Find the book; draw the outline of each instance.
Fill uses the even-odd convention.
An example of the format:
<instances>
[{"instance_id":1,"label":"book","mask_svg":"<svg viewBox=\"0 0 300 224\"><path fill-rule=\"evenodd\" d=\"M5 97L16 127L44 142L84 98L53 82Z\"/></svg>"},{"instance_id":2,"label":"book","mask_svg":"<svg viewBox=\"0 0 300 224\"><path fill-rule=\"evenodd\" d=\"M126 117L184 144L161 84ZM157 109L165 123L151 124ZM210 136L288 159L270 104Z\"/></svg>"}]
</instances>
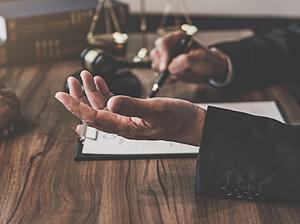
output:
<instances>
[{"instance_id":1,"label":"book","mask_svg":"<svg viewBox=\"0 0 300 224\"><path fill-rule=\"evenodd\" d=\"M85 46L85 41L82 37L82 41L61 37L54 37L52 38L47 38L31 40L26 41L26 43L19 42L7 44L0 45L0 65L4 65L8 64L11 65L26 64L34 62L39 63L43 62L56 61L62 59L79 57L82 50Z\"/></svg>"},{"instance_id":2,"label":"book","mask_svg":"<svg viewBox=\"0 0 300 224\"><path fill-rule=\"evenodd\" d=\"M66 34L68 29L72 29L80 31L88 29L90 24L93 13L98 1L96 0L53 0L49 1L33 0L26 1L16 1L0 3L0 40L12 42L29 37L36 36L54 34L57 32L65 31ZM127 24L129 13L128 5L117 1L113 1L113 6L114 6L120 22L123 27Z\"/></svg>"},{"instance_id":3,"label":"book","mask_svg":"<svg viewBox=\"0 0 300 224\"><path fill-rule=\"evenodd\" d=\"M68 40L75 45L82 46L85 40L92 18L95 8L98 2L97 0L53 0L49 1L35 0L29 0L27 1L16 1L0 3L0 65L21 63L23 58L25 63L30 62L37 62L36 59L40 57L36 48L40 49L39 45L46 46L42 49L49 49L50 52L42 55L51 55L55 48L51 46L59 46L68 50L70 44ZM121 29L125 30L129 17L129 10L128 5L117 1L113 1L113 5L120 22ZM105 31L104 22L98 24L97 28L97 32L102 33ZM72 56L80 54L81 49L76 46L76 54L67 54L66 57ZM26 56L19 56L23 53L17 50L27 48ZM70 52L61 48L60 52ZM62 53L60 58L65 58ZM103 19L105 18L102 12ZM69 46L64 46L65 43ZM45 60L48 58L44 56ZM52 59L52 57L47 59Z\"/></svg>"},{"instance_id":4,"label":"book","mask_svg":"<svg viewBox=\"0 0 300 224\"><path fill-rule=\"evenodd\" d=\"M199 147L168 141L155 140L151 141L147 140L132 140L113 134L102 132L91 127L87 127L84 134L78 139L81 139L76 146L75 160L94 160L117 159L139 159L162 158L173 158L196 157L199 151ZM285 121L275 101L260 101L258 102L246 102L224 103L202 104L198 105L206 110L208 106L213 106L251 114L253 115L266 117L274 119L284 123Z\"/></svg>"},{"instance_id":5,"label":"book","mask_svg":"<svg viewBox=\"0 0 300 224\"><path fill-rule=\"evenodd\" d=\"M6 65L8 60L7 59L7 54L6 47L3 42L0 42L0 66L2 65Z\"/></svg>"}]
</instances>

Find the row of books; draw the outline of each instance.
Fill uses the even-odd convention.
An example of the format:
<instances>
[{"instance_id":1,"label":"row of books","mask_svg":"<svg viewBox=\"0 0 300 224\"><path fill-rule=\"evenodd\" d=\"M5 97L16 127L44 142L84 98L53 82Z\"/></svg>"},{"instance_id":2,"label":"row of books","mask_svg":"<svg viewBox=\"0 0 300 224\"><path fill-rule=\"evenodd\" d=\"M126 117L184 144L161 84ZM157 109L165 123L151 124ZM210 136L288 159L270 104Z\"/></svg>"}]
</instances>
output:
<instances>
[{"instance_id":1,"label":"row of books","mask_svg":"<svg viewBox=\"0 0 300 224\"><path fill-rule=\"evenodd\" d=\"M54 61L67 58L79 58L79 55L85 46L85 40L81 38L83 40L79 41L77 40L79 39L71 40L64 38L53 38L49 39L45 38L46 39L38 39L25 44L21 43L9 44L0 45L0 65L12 65L19 64L36 63Z\"/></svg>"},{"instance_id":2,"label":"row of books","mask_svg":"<svg viewBox=\"0 0 300 224\"><path fill-rule=\"evenodd\" d=\"M29 0L25 1L16 1L0 3L0 65L7 65L42 62L52 60L58 60L64 58L70 58L79 57L80 52L86 45L86 37L94 12L96 6L98 2L97 0ZM113 5L120 22L121 28L125 31L129 16L129 10L128 5L117 1L113 1ZM97 28L98 33L105 32L104 17L103 13Z\"/></svg>"}]
</instances>

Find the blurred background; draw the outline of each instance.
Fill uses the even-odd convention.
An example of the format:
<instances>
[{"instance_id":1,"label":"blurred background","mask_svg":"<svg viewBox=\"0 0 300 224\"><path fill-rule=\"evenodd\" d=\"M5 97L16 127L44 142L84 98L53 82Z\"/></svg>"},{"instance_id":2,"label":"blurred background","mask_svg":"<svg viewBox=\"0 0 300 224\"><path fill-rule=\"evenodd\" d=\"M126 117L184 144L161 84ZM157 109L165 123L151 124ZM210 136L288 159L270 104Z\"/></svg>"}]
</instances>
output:
<instances>
[{"instance_id":1,"label":"blurred background","mask_svg":"<svg viewBox=\"0 0 300 224\"><path fill-rule=\"evenodd\" d=\"M208 1L190 0L122 0L118 1L108 0L0 0L0 67L13 67L23 65L49 64L66 60L76 61L78 68L74 69L75 77L77 70L84 68L95 74L101 74L111 88L120 93L137 96L141 96L141 91L130 92L131 89L137 89L137 80L131 78L133 73L123 69L142 68L150 68L149 53L153 46L156 38L165 33L180 28L182 24L194 25L199 29L195 39L208 46L218 42L235 40L251 36L255 32L259 32L271 29L283 27L300 19L300 0L269 0L265 1L253 0L212 0ZM138 71L134 74L145 83L153 83L153 78ZM142 92L149 92L148 88Z\"/></svg>"},{"instance_id":2,"label":"blurred background","mask_svg":"<svg viewBox=\"0 0 300 224\"><path fill-rule=\"evenodd\" d=\"M269 0L265 1L251 0L212 0L208 1L190 0L123 0L119 1L73 0L0 0L0 66L14 65L27 63L46 62L70 58L79 58L80 53L88 46L109 46L107 50L114 50L112 45L107 43L107 37L102 36L89 41L87 37L89 32L93 34L111 34L115 32L137 34L144 33L137 41L140 45L130 52L135 52L144 47L149 48L147 40L145 33L156 33L159 28L177 28L184 23L189 23L197 26L199 31L212 30L228 30L247 29L255 31L260 31L285 26L300 19L300 0ZM93 25L92 18L97 10L98 3L98 22ZM26 56L19 52L27 52Z\"/></svg>"},{"instance_id":3,"label":"blurred background","mask_svg":"<svg viewBox=\"0 0 300 224\"><path fill-rule=\"evenodd\" d=\"M284 1L278 0L268 0L264 1L254 0L242 0L238 1L234 0L212 0L208 1L190 0L182 0L186 3L188 11L193 19L194 23L203 29L249 28L258 29L269 29L287 24L288 23L296 21L300 19L300 1L296 0L288 0ZM151 29L158 25L157 22L158 17L162 14L165 4L171 1L163 0L146 0L146 4L147 14L153 19ZM140 0L123 0L130 5L131 10L134 15L140 13ZM171 11L172 14L181 13L181 7L173 7Z\"/></svg>"},{"instance_id":4,"label":"blurred background","mask_svg":"<svg viewBox=\"0 0 300 224\"><path fill-rule=\"evenodd\" d=\"M300 9L299 10L300 2L296 0L288 0L284 1L278 0L269 0L265 1L253 0L242 0L238 1L234 0L212 0L208 1L190 0L181 0L186 2L190 10L190 13L195 15L199 14L202 15L218 15L225 16L223 15L236 16L274 16L295 17L299 17ZM164 4L169 1L163 0L147 0L147 12L161 14ZM138 0L125 0L123 1L129 4L133 12L141 12L139 7L140 1ZM173 11L175 12L179 12L178 8Z\"/></svg>"}]
</instances>

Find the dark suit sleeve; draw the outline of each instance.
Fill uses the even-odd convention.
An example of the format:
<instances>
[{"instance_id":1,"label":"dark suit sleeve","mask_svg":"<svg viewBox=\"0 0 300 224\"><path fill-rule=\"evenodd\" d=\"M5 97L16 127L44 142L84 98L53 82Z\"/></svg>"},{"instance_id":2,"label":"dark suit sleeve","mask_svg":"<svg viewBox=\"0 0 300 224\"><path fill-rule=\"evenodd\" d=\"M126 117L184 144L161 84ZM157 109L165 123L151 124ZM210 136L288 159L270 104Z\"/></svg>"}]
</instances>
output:
<instances>
[{"instance_id":1,"label":"dark suit sleeve","mask_svg":"<svg viewBox=\"0 0 300 224\"><path fill-rule=\"evenodd\" d=\"M300 25L294 24L284 29L275 30L268 32L255 33L257 34L250 38L235 42L220 43L214 46L216 47L228 55L232 60L234 72L234 78L231 86L244 84L248 85L260 83L267 83L276 82L284 80L294 81L295 80L300 81Z\"/></svg>"},{"instance_id":2,"label":"dark suit sleeve","mask_svg":"<svg viewBox=\"0 0 300 224\"><path fill-rule=\"evenodd\" d=\"M293 126L281 123L275 120L227 110L209 107L207 113L201 147L200 148L197 169L196 188L198 193L202 195L209 195L245 199L268 200L295 200L300 201L300 126Z\"/></svg>"}]
</instances>

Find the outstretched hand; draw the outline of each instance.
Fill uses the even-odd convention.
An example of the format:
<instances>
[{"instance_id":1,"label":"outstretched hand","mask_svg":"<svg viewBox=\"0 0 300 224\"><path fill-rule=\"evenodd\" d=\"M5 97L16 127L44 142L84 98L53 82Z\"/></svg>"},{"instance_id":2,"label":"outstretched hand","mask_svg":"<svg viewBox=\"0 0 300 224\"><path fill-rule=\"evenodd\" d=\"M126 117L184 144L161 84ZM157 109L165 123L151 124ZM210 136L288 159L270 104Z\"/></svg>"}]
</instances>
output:
<instances>
[{"instance_id":1,"label":"outstretched hand","mask_svg":"<svg viewBox=\"0 0 300 224\"><path fill-rule=\"evenodd\" d=\"M83 90L77 79L72 77L68 78L68 82L70 89L70 95L59 91L55 96L68 110L81 120L85 121L88 125L105 132L112 133L131 139L164 140L174 141L187 144L199 146L201 141L202 133L206 111L197 106L187 101L166 98L140 99L124 96L114 96L109 90L104 80L98 76L94 77L87 71L82 71L81 76L83 83Z\"/></svg>"}]
</instances>

